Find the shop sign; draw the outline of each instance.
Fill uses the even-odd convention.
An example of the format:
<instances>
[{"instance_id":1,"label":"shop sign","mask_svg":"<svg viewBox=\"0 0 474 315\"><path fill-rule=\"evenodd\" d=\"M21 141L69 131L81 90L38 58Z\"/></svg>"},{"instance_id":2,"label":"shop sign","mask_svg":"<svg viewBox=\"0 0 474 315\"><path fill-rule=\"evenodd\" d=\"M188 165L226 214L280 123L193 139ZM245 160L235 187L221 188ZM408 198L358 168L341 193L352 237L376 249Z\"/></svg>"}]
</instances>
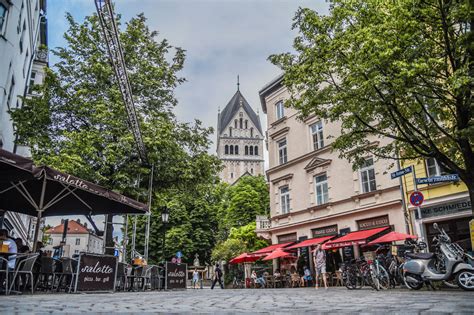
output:
<instances>
[{"instance_id":1,"label":"shop sign","mask_svg":"<svg viewBox=\"0 0 474 315\"><path fill-rule=\"evenodd\" d=\"M78 275L76 281L75 291L113 291L115 286L116 273L117 269L117 257L113 256L86 254L81 254L79 258L78 271Z\"/></svg>"},{"instance_id":2,"label":"shop sign","mask_svg":"<svg viewBox=\"0 0 474 315\"><path fill-rule=\"evenodd\" d=\"M448 175L436 176L425 178L417 178L416 180L416 184L420 185L421 184L432 184L444 182L456 182L460 180L459 175L457 174L450 174Z\"/></svg>"},{"instance_id":3,"label":"shop sign","mask_svg":"<svg viewBox=\"0 0 474 315\"><path fill-rule=\"evenodd\" d=\"M389 224L389 220L388 215L383 215L385 216L381 216L373 218L361 220L357 221L359 230L366 230L374 228L388 226Z\"/></svg>"},{"instance_id":4,"label":"shop sign","mask_svg":"<svg viewBox=\"0 0 474 315\"><path fill-rule=\"evenodd\" d=\"M166 264L166 289L186 289L187 264L179 264L168 262Z\"/></svg>"},{"instance_id":5,"label":"shop sign","mask_svg":"<svg viewBox=\"0 0 474 315\"><path fill-rule=\"evenodd\" d=\"M278 240L279 245L280 244L282 243L295 242L297 241L297 234L295 233L291 233L289 234L281 235L277 236Z\"/></svg>"},{"instance_id":6,"label":"shop sign","mask_svg":"<svg viewBox=\"0 0 474 315\"><path fill-rule=\"evenodd\" d=\"M429 207L424 207L420 209L421 214L421 218L427 218L446 215L453 214L471 209L471 202L469 198L465 198L452 203L443 204ZM417 211L415 211L415 215L416 219L419 219Z\"/></svg>"},{"instance_id":7,"label":"shop sign","mask_svg":"<svg viewBox=\"0 0 474 315\"><path fill-rule=\"evenodd\" d=\"M336 235L338 234L338 229L337 225L338 224L319 228L312 229L312 234L313 238Z\"/></svg>"}]
</instances>

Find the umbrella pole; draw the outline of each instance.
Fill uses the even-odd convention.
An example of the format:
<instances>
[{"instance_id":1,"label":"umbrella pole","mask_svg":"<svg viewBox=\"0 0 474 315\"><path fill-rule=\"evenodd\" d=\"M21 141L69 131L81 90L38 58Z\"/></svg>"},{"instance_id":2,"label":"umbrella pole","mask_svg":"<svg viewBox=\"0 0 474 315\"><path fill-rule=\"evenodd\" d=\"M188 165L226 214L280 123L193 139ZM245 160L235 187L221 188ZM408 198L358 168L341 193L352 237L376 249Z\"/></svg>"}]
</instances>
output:
<instances>
[{"instance_id":1,"label":"umbrella pole","mask_svg":"<svg viewBox=\"0 0 474 315\"><path fill-rule=\"evenodd\" d=\"M33 253L35 253L37 249L37 245L39 234L40 225L42 216L44 201L46 187L47 181L46 174L43 174L43 182L41 194L40 199L40 204L38 209L37 207L37 220L35 228L35 232L33 242Z\"/></svg>"}]
</instances>

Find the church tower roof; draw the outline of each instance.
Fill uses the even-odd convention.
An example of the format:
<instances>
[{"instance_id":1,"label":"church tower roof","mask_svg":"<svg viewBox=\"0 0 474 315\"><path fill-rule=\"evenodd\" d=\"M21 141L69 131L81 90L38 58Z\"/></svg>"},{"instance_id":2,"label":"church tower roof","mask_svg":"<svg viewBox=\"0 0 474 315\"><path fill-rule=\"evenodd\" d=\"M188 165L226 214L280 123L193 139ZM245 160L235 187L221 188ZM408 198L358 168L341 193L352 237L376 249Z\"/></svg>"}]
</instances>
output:
<instances>
[{"instance_id":1,"label":"church tower roof","mask_svg":"<svg viewBox=\"0 0 474 315\"><path fill-rule=\"evenodd\" d=\"M222 111L219 116L218 125L218 131L220 135L222 132L231 121L236 114L239 110L242 105L244 110L247 114L252 122L256 127L261 134L263 134L259 117L258 116L251 107L247 101L241 93L239 88L226 106Z\"/></svg>"}]
</instances>

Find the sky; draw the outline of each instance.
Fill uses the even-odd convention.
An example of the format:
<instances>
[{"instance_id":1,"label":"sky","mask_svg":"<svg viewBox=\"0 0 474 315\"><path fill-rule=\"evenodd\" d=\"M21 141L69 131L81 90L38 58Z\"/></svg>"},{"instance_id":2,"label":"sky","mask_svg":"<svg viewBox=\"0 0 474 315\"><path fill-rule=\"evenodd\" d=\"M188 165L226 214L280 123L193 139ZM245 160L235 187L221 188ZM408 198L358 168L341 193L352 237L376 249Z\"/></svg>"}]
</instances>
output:
<instances>
[{"instance_id":1,"label":"sky","mask_svg":"<svg viewBox=\"0 0 474 315\"><path fill-rule=\"evenodd\" d=\"M292 42L297 33L292 27L292 20L298 7L308 7L322 14L328 12L328 3L324 0L144 0L112 0L115 4L115 12L122 15L123 22L143 12L148 19L148 27L159 32L158 40L166 38L171 45L185 49L187 55L183 70L180 74L188 80L175 90L179 105L174 109L179 121L191 122L195 119L201 120L205 126L216 128L218 108L223 109L237 89L237 75L240 75L240 90L255 111L259 111L262 125L266 129L266 118L261 108L258 92L264 85L280 74L280 70L266 59L272 54L292 51ZM66 45L63 35L68 26L65 17L67 11L79 22L83 21L84 17L95 12L94 0L48 0L48 44L49 48L62 47ZM213 143L209 153L215 153L216 134L212 139ZM50 65L57 61L54 57L50 56Z\"/></svg>"}]
</instances>

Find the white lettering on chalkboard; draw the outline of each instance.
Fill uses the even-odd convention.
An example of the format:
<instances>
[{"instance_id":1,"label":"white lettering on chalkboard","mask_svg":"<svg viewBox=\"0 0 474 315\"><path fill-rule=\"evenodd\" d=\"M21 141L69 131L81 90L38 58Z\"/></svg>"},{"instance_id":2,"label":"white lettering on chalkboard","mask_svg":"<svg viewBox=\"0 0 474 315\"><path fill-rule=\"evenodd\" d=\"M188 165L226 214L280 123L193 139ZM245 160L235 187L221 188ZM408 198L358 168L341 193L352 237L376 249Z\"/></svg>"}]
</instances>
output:
<instances>
[{"instance_id":1,"label":"white lettering on chalkboard","mask_svg":"<svg viewBox=\"0 0 474 315\"><path fill-rule=\"evenodd\" d=\"M94 265L96 266L86 266L82 267L81 272L86 273L100 273L109 274L114 272L113 268L112 268L108 265L99 266L99 262L98 262Z\"/></svg>"}]
</instances>

